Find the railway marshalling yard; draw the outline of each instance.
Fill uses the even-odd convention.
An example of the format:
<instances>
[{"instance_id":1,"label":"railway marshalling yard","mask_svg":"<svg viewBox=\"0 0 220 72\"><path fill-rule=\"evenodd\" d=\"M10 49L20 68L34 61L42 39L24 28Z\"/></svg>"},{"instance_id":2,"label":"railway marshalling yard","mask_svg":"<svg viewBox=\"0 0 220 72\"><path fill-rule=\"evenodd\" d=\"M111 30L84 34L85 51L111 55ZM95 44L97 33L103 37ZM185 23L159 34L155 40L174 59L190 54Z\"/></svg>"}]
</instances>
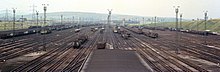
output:
<instances>
[{"instance_id":1,"label":"railway marshalling yard","mask_svg":"<svg viewBox=\"0 0 220 72\"><path fill-rule=\"evenodd\" d=\"M220 72L220 65L219 67L220 60L220 42L220 36L216 35L206 35L208 36L198 34L179 31L174 31L167 29L153 29L145 27L142 28L136 27L107 25L102 25L85 26L79 29L75 27L70 27L65 29L57 30L52 30L52 33L44 34L36 33L27 35L12 37L14 38L1 39L0 52L0 72L43 72L45 71L50 72L75 72L79 71L84 72L91 72L85 67L96 66L100 62L94 63L88 63L91 62L97 62L92 59L97 58L101 59L103 56L94 57L97 52L101 50L106 50L106 52L100 52L104 54L109 54L117 56L122 56L127 59L113 59L115 67L122 67L123 63L117 63L117 60L124 62L124 65L130 64L134 66L130 66L127 69L133 70L138 69L135 65L141 65L146 71L165 72ZM105 64L99 69L106 69L104 67L111 67L111 63L108 63L108 60L102 59L105 61L101 61ZM131 53L123 53L123 51L129 51L133 52L135 56L129 60L125 60L130 58L128 57L133 57ZM111 72L123 72L123 70L115 70ZM110 50L117 51L122 51L121 53L113 52ZM206 44L203 43L206 39ZM82 38L84 35L86 39ZM120 55L122 54L129 54L127 55ZM132 63L126 63L126 61L130 62ZM175 35L178 34L178 36ZM11 41L14 40L14 42Z\"/></svg>"}]
</instances>

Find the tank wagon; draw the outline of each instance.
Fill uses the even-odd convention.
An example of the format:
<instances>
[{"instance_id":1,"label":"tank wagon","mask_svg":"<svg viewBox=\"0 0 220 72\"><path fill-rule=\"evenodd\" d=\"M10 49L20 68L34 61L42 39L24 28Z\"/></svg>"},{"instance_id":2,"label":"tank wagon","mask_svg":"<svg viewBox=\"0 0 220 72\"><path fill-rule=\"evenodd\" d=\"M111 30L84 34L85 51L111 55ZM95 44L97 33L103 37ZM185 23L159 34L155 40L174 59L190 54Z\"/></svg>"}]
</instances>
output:
<instances>
[{"instance_id":1,"label":"tank wagon","mask_svg":"<svg viewBox=\"0 0 220 72\"><path fill-rule=\"evenodd\" d=\"M80 48L82 44L84 44L87 40L88 42L88 36L84 35L83 36L79 36L75 41L73 41L72 45L73 43L73 48L77 48L76 49Z\"/></svg>"}]
</instances>

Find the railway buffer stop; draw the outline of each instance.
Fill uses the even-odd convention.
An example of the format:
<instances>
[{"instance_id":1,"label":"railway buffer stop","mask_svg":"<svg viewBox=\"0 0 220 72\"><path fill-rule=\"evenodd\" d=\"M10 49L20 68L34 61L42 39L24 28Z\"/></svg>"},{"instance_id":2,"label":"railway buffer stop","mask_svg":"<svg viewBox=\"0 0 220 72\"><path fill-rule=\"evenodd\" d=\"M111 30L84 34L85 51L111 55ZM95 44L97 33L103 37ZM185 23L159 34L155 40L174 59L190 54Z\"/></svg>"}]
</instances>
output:
<instances>
[{"instance_id":1,"label":"railway buffer stop","mask_svg":"<svg viewBox=\"0 0 220 72\"><path fill-rule=\"evenodd\" d=\"M109 49L99 49L95 50L89 55L87 59L84 63L84 64L81 68L79 72L151 72L153 71L141 58L136 51L132 50L128 51L123 50Z\"/></svg>"}]
</instances>

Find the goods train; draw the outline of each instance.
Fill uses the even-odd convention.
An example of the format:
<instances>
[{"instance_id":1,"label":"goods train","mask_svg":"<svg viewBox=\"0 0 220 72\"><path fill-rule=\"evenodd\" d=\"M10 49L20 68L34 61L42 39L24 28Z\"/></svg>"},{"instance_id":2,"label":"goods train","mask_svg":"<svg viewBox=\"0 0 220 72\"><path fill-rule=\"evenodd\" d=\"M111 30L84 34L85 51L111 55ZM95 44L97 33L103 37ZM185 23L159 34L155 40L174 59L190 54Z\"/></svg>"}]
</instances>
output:
<instances>
[{"instance_id":1,"label":"goods train","mask_svg":"<svg viewBox=\"0 0 220 72\"><path fill-rule=\"evenodd\" d=\"M144 32L144 35L149 37L152 38L158 38L158 36L159 38L158 33L150 32Z\"/></svg>"},{"instance_id":2,"label":"goods train","mask_svg":"<svg viewBox=\"0 0 220 72\"><path fill-rule=\"evenodd\" d=\"M179 32L190 33L191 34L204 35L208 36L209 35L218 35L214 32L210 32L209 30L204 31L200 31L187 29L185 30L182 29L178 30ZM178 31L174 28L167 28L168 30L173 31Z\"/></svg>"},{"instance_id":3,"label":"goods train","mask_svg":"<svg viewBox=\"0 0 220 72\"><path fill-rule=\"evenodd\" d=\"M143 27L146 29L153 30L157 30L164 31L168 28L166 27Z\"/></svg>"},{"instance_id":4,"label":"goods train","mask_svg":"<svg viewBox=\"0 0 220 72\"><path fill-rule=\"evenodd\" d=\"M4 31L0 31L0 38L2 39L6 39L14 37L22 36L27 35L38 33L44 34L48 34L52 32L52 30L56 30L59 29L60 30L69 29L73 27L69 25L62 25L60 26L54 25L52 26L47 26L43 27L39 26L31 26L27 29L22 29L16 30L12 31L14 30Z\"/></svg>"},{"instance_id":5,"label":"goods train","mask_svg":"<svg viewBox=\"0 0 220 72\"><path fill-rule=\"evenodd\" d=\"M187 33L201 35L207 35L205 36L212 35L217 35L219 34L215 32L211 32L208 30L204 31L200 31L187 29L184 30L183 28L177 30L176 28L166 27L144 27L145 29L154 30L158 30L163 31L167 30L171 31L175 31Z\"/></svg>"},{"instance_id":6,"label":"goods train","mask_svg":"<svg viewBox=\"0 0 220 72\"><path fill-rule=\"evenodd\" d=\"M29 29L24 29L16 30L12 31L14 30L5 31L1 31L0 34L0 38L2 39L6 39L14 37L22 36L32 34L34 34L40 31L40 29L36 28L33 28Z\"/></svg>"},{"instance_id":7,"label":"goods train","mask_svg":"<svg viewBox=\"0 0 220 72\"><path fill-rule=\"evenodd\" d=\"M158 38L159 36L159 34L158 33L150 32L143 32L143 30L138 28L133 27L129 28L125 28L135 33L140 34L145 34L143 35L147 36L151 38ZM162 31L163 31L163 30L162 29Z\"/></svg>"},{"instance_id":8,"label":"goods train","mask_svg":"<svg viewBox=\"0 0 220 72\"><path fill-rule=\"evenodd\" d=\"M143 34L143 33L142 29L138 28L125 28L135 33L139 34Z\"/></svg>"},{"instance_id":9,"label":"goods train","mask_svg":"<svg viewBox=\"0 0 220 72\"><path fill-rule=\"evenodd\" d=\"M143 27L146 29L152 30L156 30L165 31L166 30L175 31L187 33L193 34L204 35L218 35L214 32L206 31L200 31L187 29L186 30L182 29L177 30L176 28L162 27Z\"/></svg>"},{"instance_id":10,"label":"goods train","mask_svg":"<svg viewBox=\"0 0 220 72\"><path fill-rule=\"evenodd\" d=\"M206 31L202 31L190 30L181 30L181 32L193 34L204 35L217 35L212 33L213 32Z\"/></svg>"},{"instance_id":11,"label":"goods train","mask_svg":"<svg viewBox=\"0 0 220 72\"><path fill-rule=\"evenodd\" d=\"M75 41L73 41L72 45L73 43L73 48L80 48L81 45L85 43L88 39L88 36L84 35L83 36L79 36Z\"/></svg>"}]
</instances>

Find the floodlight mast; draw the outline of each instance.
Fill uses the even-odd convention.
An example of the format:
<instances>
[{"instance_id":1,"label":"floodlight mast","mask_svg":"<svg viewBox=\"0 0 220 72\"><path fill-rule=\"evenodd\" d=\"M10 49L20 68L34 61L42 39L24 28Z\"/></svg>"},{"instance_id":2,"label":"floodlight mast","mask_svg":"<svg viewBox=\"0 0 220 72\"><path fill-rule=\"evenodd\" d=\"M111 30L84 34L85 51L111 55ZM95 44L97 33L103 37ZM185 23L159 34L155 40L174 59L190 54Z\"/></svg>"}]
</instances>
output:
<instances>
[{"instance_id":1,"label":"floodlight mast","mask_svg":"<svg viewBox=\"0 0 220 72\"><path fill-rule=\"evenodd\" d=\"M61 15L61 25L63 25L63 15Z\"/></svg>"},{"instance_id":2,"label":"floodlight mast","mask_svg":"<svg viewBox=\"0 0 220 72\"><path fill-rule=\"evenodd\" d=\"M34 23L35 17L35 8L38 7L33 4L32 6L29 6L33 8L32 11L33 11L32 16L32 22L31 20L32 25L36 24Z\"/></svg>"},{"instance_id":3,"label":"floodlight mast","mask_svg":"<svg viewBox=\"0 0 220 72\"><path fill-rule=\"evenodd\" d=\"M46 25L46 16L47 6L49 6L49 4L41 4L43 5L44 15L44 25Z\"/></svg>"},{"instance_id":4,"label":"floodlight mast","mask_svg":"<svg viewBox=\"0 0 220 72\"><path fill-rule=\"evenodd\" d=\"M72 25L74 25L74 15L72 18Z\"/></svg>"},{"instance_id":5,"label":"floodlight mast","mask_svg":"<svg viewBox=\"0 0 220 72\"><path fill-rule=\"evenodd\" d=\"M43 27L45 27L46 23L46 16L47 6L49 6L49 4L41 4L43 5L44 15L44 23ZM43 38L43 50L44 48L46 52L46 50L45 47L46 49L45 37L44 35Z\"/></svg>"},{"instance_id":6,"label":"floodlight mast","mask_svg":"<svg viewBox=\"0 0 220 72\"><path fill-rule=\"evenodd\" d=\"M208 11L204 11L204 15L205 23L205 30L204 37L205 35L204 40L205 38L204 43L206 46L207 44L207 38L208 34L207 29L207 23L208 15Z\"/></svg>"},{"instance_id":7,"label":"floodlight mast","mask_svg":"<svg viewBox=\"0 0 220 72\"><path fill-rule=\"evenodd\" d=\"M155 15L154 19L155 23L154 24L154 30L156 30L157 18Z\"/></svg>"},{"instance_id":8,"label":"floodlight mast","mask_svg":"<svg viewBox=\"0 0 220 72\"><path fill-rule=\"evenodd\" d=\"M198 26L199 18L197 18L196 25L197 23L196 27L197 26L196 30L198 31Z\"/></svg>"},{"instance_id":9,"label":"floodlight mast","mask_svg":"<svg viewBox=\"0 0 220 72\"><path fill-rule=\"evenodd\" d=\"M22 25L21 23L22 26L22 30L24 28L23 23L24 25L24 18L22 14L21 18L22 16L21 20L22 18Z\"/></svg>"},{"instance_id":10,"label":"floodlight mast","mask_svg":"<svg viewBox=\"0 0 220 72\"><path fill-rule=\"evenodd\" d=\"M176 18L176 45L178 45L179 47L176 47L176 53L179 54L180 49L179 48L180 46L179 45L179 40L178 42L179 38L179 35L178 30L179 32L178 23L178 15L180 6L172 6L175 8Z\"/></svg>"},{"instance_id":11,"label":"floodlight mast","mask_svg":"<svg viewBox=\"0 0 220 72\"><path fill-rule=\"evenodd\" d=\"M39 15L39 11L36 11L36 16L37 24L36 22L37 26L36 35L38 36L39 35L38 32L39 30L40 32L39 27L39 18L38 20ZM38 40L37 43L39 43Z\"/></svg>"},{"instance_id":12,"label":"floodlight mast","mask_svg":"<svg viewBox=\"0 0 220 72\"><path fill-rule=\"evenodd\" d=\"M36 11L37 19L37 29L39 25L38 26L39 22L39 18L38 20L39 12L40 11Z\"/></svg>"},{"instance_id":13,"label":"floodlight mast","mask_svg":"<svg viewBox=\"0 0 220 72\"><path fill-rule=\"evenodd\" d=\"M8 15L8 9L6 9L5 17L4 30L6 30L6 22L9 22Z\"/></svg>"},{"instance_id":14,"label":"floodlight mast","mask_svg":"<svg viewBox=\"0 0 220 72\"><path fill-rule=\"evenodd\" d=\"M183 29L182 26L182 18L183 14L181 12L180 17L180 30Z\"/></svg>"},{"instance_id":15,"label":"floodlight mast","mask_svg":"<svg viewBox=\"0 0 220 72\"><path fill-rule=\"evenodd\" d=\"M107 24L110 25L111 24L111 20L112 8L111 10L107 9L109 13L108 12L108 16L107 20L108 20Z\"/></svg>"},{"instance_id":16,"label":"floodlight mast","mask_svg":"<svg viewBox=\"0 0 220 72\"><path fill-rule=\"evenodd\" d=\"M16 8L12 8L13 10L13 35L12 40L13 44L15 41L14 37L15 33L15 18Z\"/></svg>"}]
</instances>

